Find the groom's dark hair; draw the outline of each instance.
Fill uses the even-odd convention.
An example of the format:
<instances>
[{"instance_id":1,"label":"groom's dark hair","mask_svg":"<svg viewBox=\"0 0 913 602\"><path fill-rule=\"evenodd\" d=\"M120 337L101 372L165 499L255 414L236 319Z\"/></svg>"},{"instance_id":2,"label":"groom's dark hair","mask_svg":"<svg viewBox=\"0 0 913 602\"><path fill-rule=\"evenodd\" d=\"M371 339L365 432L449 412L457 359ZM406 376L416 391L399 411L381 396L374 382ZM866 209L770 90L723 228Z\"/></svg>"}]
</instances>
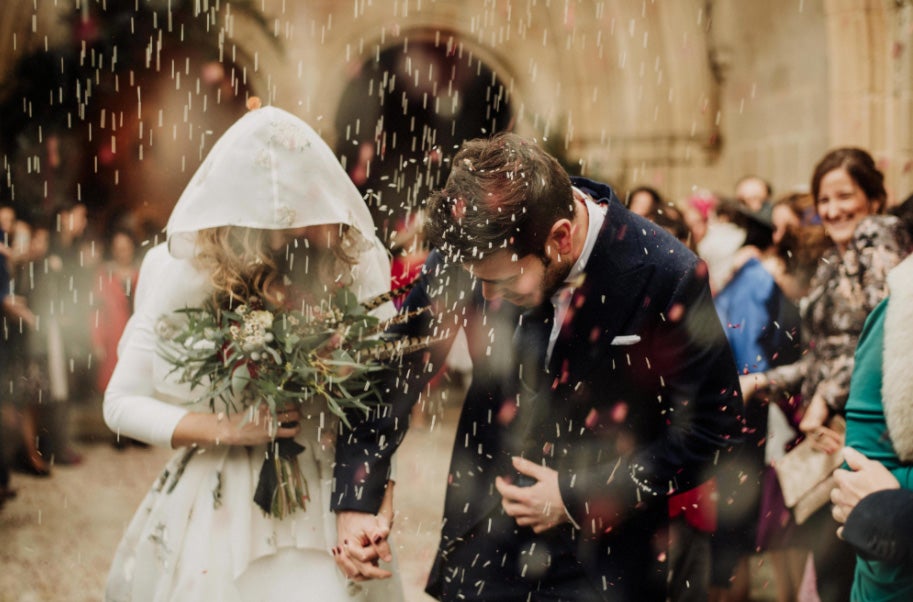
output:
<instances>
[{"instance_id":1,"label":"groom's dark hair","mask_svg":"<svg viewBox=\"0 0 913 602\"><path fill-rule=\"evenodd\" d=\"M500 133L489 139L475 139L465 142L453 159L451 171L444 188L435 192L428 201L428 221L426 225L426 235L430 244L459 262L477 262L499 249L513 250L520 258L530 253L543 254L546 238L555 222L563 218L572 219L574 214L572 187L569 176L557 160L534 143L512 133Z\"/></svg>"}]
</instances>

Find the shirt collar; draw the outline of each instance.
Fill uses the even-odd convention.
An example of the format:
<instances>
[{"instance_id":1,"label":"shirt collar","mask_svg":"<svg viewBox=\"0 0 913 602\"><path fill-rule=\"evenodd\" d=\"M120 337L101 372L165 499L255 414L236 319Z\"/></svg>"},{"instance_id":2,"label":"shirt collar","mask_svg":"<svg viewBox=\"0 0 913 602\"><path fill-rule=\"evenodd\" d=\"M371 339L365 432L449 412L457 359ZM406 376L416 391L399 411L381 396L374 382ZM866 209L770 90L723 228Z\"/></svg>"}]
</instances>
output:
<instances>
[{"instance_id":1,"label":"shirt collar","mask_svg":"<svg viewBox=\"0 0 913 602\"><path fill-rule=\"evenodd\" d=\"M584 204L588 213L588 225L587 232L583 248L580 255L575 263L572 267L565 281L566 284L572 284L583 272L595 246L598 234L602 227L605 219L605 212L585 194L577 188L573 187L575 196L581 196L584 200Z\"/></svg>"}]
</instances>

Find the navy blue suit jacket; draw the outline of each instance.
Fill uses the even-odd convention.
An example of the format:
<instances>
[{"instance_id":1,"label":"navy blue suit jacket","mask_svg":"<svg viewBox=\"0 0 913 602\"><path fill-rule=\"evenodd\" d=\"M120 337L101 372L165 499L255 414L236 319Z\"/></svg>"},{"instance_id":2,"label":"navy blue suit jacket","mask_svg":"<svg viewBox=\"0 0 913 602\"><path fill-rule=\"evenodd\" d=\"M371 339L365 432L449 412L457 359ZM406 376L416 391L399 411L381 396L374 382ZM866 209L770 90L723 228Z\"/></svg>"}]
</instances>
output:
<instances>
[{"instance_id":1,"label":"navy blue suit jacket","mask_svg":"<svg viewBox=\"0 0 913 602\"><path fill-rule=\"evenodd\" d=\"M720 454L728 454L741 437L742 406L737 371L708 289L706 265L665 230L627 211L607 186L576 177L573 184L607 205L606 219L587 265L585 279L575 292L548 364L533 397L514 407L516 364L513 333L520 310L504 302L497 307L485 302L466 271L432 252L418 286L410 293L406 307L432 307L425 319L411 322L404 330L412 334L432 332L454 335L460 327L467 331L474 372L457 427L447 491L440 549L429 583L431 593L446 566L447 551L454 545L486 545L464 541L463 536L501 502L493 483L496 476L513 474L509 457L519 454L558 470L562 500L581 530L572 534L570 543L594 585L610 599L644 599L643 594L665 588L664 529L668 519L667 496L707 480ZM450 341L445 341L430 351L405 359L387 382L387 404L338 439L333 509L375 512L380 504L392 454L406 432L409 412L423 385L443 363Z\"/></svg>"}]
</instances>

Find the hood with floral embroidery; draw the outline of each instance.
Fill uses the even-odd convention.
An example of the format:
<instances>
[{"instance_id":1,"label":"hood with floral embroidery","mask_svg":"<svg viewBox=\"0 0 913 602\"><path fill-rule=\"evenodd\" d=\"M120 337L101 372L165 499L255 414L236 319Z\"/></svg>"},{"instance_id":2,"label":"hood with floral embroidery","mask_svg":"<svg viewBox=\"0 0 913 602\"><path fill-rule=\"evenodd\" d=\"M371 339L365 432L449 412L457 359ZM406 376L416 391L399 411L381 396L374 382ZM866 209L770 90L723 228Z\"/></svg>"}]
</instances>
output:
<instances>
[{"instance_id":1,"label":"hood with floral embroidery","mask_svg":"<svg viewBox=\"0 0 913 602\"><path fill-rule=\"evenodd\" d=\"M192 178L174 208L166 227L169 252L178 259L194 257L197 234L200 230L223 226L231 226L273 230L332 224L345 224L355 231L351 241L356 245L359 297L373 296L389 289L389 260L382 245L375 235L371 215L361 196L329 147L313 129L294 115L275 107L268 106L250 111L229 128L218 140Z\"/></svg>"}]
</instances>

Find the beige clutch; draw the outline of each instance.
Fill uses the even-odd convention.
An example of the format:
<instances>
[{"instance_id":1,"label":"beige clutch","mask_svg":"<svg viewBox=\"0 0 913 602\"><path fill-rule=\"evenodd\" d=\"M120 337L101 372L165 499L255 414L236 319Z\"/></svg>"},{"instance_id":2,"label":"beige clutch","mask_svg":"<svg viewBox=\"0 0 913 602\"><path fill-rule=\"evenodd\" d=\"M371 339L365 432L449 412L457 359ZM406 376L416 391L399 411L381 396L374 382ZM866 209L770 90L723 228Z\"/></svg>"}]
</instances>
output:
<instances>
[{"instance_id":1,"label":"beige clutch","mask_svg":"<svg viewBox=\"0 0 913 602\"><path fill-rule=\"evenodd\" d=\"M843 464L842 453L829 454L813 449L811 439L806 438L776 462L774 466L781 488L785 504L792 511L796 524L802 524L810 516L830 500L830 493L834 485L833 472ZM828 427L840 433L845 433L845 420L840 416L834 416L829 423Z\"/></svg>"}]
</instances>

